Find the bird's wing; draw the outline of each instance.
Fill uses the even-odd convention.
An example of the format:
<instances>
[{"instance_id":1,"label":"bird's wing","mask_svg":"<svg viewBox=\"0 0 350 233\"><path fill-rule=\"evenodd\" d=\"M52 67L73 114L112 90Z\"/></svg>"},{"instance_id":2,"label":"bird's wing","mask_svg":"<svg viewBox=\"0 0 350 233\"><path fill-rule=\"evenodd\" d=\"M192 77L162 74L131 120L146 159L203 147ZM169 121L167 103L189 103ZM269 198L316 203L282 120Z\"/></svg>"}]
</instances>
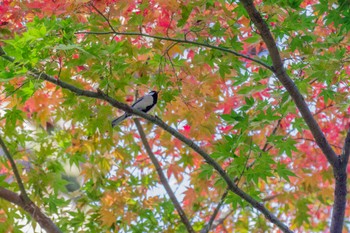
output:
<instances>
[{"instance_id":1,"label":"bird's wing","mask_svg":"<svg viewBox=\"0 0 350 233\"><path fill-rule=\"evenodd\" d=\"M132 107L142 111L148 110L150 108L148 107L153 107L154 103L154 99L151 95L147 95L143 97L132 105Z\"/></svg>"},{"instance_id":2,"label":"bird's wing","mask_svg":"<svg viewBox=\"0 0 350 233\"><path fill-rule=\"evenodd\" d=\"M135 107L136 103L137 104L142 100L143 100L144 97L142 97L138 99L137 98L136 102L131 105L131 107Z\"/></svg>"}]
</instances>

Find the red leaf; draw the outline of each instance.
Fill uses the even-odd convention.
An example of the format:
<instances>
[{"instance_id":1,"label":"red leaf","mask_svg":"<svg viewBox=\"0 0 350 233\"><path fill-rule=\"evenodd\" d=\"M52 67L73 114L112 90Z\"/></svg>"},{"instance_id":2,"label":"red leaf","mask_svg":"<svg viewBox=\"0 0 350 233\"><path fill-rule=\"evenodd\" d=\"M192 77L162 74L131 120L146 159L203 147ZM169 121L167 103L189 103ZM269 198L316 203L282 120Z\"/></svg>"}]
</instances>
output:
<instances>
[{"instance_id":1,"label":"red leaf","mask_svg":"<svg viewBox=\"0 0 350 233\"><path fill-rule=\"evenodd\" d=\"M187 55L187 59L191 59L191 61L194 57L195 53L193 50L189 50L188 54Z\"/></svg>"},{"instance_id":2,"label":"red leaf","mask_svg":"<svg viewBox=\"0 0 350 233\"><path fill-rule=\"evenodd\" d=\"M192 205L195 200L197 195L193 188L189 188L184 192L185 196L183 201L183 205L186 207L188 207L192 206Z\"/></svg>"},{"instance_id":3,"label":"red leaf","mask_svg":"<svg viewBox=\"0 0 350 233\"><path fill-rule=\"evenodd\" d=\"M185 131L189 132L191 128L189 125L185 125L184 128Z\"/></svg>"}]
</instances>

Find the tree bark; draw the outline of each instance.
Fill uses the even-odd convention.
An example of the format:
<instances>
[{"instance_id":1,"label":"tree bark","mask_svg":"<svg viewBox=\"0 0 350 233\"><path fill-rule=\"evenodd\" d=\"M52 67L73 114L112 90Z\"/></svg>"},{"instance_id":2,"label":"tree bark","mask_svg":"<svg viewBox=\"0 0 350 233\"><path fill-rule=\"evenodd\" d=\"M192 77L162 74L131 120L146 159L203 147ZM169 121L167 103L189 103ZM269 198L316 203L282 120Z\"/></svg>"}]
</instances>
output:
<instances>
[{"instance_id":1,"label":"tree bark","mask_svg":"<svg viewBox=\"0 0 350 233\"><path fill-rule=\"evenodd\" d=\"M347 187L347 181L346 164L345 166L341 163L338 168L334 168L335 185L334 198L333 210L332 214L331 229L330 228L331 233L342 233L344 218L346 205Z\"/></svg>"},{"instance_id":2,"label":"tree bark","mask_svg":"<svg viewBox=\"0 0 350 233\"><path fill-rule=\"evenodd\" d=\"M52 220L43 213L42 210L31 201L29 203L25 202L21 195L0 187L0 198L1 198L10 202L20 207L24 210L31 215L34 220L39 223L39 224L46 232L51 233L61 233L61 230L54 224Z\"/></svg>"}]
</instances>

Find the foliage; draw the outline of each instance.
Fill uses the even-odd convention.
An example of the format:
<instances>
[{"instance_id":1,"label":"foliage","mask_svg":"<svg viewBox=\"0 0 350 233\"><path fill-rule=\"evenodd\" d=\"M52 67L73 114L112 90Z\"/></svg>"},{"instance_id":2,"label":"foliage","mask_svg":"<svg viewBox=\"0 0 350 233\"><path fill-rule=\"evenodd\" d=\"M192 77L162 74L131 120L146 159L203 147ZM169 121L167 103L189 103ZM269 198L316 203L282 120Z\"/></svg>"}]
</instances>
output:
<instances>
[{"instance_id":1,"label":"foliage","mask_svg":"<svg viewBox=\"0 0 350 233\"><path fill-rule=\"evenodd\" d=\"M29 196L63 231L116 232L184 232L185 228L172 203L161 188L156 171L145 150L132 120L125 121L118 129L111 129L110 120L123 113L101 100L83 97L31 76L28 69L35 68L60 80L86 90L101 90L119 101L132 104L136 94L142 95L151 90L161 90L155 114L188 138L192 139L216 160L246 193L265 205L293 230L303 232L324 232L329 227L333 197L333 173L326 158L316 144L313 137L291 98L277 78L268 69L246 57L258 60L264 64L272 64L266 46L242 5L235 1L84 1L12 1L0 2L0 36L3 49L16 63L0 59L1 103L1 133L16 161ZM349 12L344 1L269 1L255 1L276 40L288 73L299 89L323 132L337 154L341 154L350 114L349 66ZM150 145L167 176L194 229L199 231L206 225L226 188L226 183L201 157L177 139L151 123L143 121ZM269 231L276 227L264 219L239 197L230 192L220 211L219 218L232 209L233 213L214 229L241 232ZM0 214L0 231L20 231L23 224L32 224L30 215L1 199L2 210ZM4 156L0 156L0 183L3 188L18 191L10 165ZM78 171L81 186L76 197L67 196L66 186L68 181L61 176L73 167ZM244 56L236 56L232 51Z\"/></svg>"}]
</instances>

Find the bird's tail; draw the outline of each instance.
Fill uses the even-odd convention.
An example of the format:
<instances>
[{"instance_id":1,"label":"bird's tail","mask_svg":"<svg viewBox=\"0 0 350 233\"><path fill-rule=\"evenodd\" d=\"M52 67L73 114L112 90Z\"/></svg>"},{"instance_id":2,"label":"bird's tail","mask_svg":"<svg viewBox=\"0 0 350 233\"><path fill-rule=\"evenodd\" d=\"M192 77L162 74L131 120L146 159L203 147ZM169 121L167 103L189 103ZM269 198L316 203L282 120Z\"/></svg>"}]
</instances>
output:
<instances>
[{"instance_id":1,"label":"bird's tail","mask_svg":"<svg viewBox=\"0 0 350 233\"><path fill-rule=\"evenodd\" d=\"M126 114L123 115L117 118L112 121L112 127L114 127L124 120L128 117Z\"/></svg>"}]
</instances>

